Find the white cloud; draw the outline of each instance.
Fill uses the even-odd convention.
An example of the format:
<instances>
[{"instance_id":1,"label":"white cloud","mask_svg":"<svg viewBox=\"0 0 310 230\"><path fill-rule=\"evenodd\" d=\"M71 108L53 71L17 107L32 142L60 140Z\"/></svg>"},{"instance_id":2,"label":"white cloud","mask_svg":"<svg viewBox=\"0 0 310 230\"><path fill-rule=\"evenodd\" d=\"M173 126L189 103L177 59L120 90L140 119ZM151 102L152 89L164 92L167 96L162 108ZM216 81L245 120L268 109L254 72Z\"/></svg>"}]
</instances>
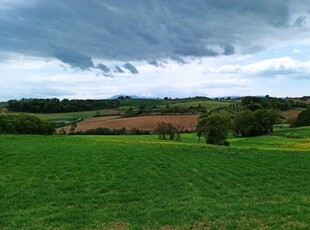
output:
<instances>
[{"instance_id":1,"label":"white cloud","mask_svg":"<svg viewBox=\"0 0 310 230\"><path fill-rule=\"evenodd\" d=\"M301 50L297 49L293 49L292 53L295 54L299 54L303 53Z\"/></svg>"},{"instance_id":2,"label":"white cloud","mask_svg":"<svg viewBox=\"0 0 310 230\"><path fill-rule=\"evenodd\" d=\"M79 71L69 68L65 72L56 59L43 59L24 57L20 56L12 61L8 61L0 64L0 101L15 98L34 97L85 98L108 98L117 94L123 94L153 97L184 97L201 95L208 96L239 95L263 95L267 94L277 96L300 96L308 94L310 86L309 72L310 68L310 62L302 62L286 57L255 62L243 65L237 62L235 57L218 59L207 58L194 61L188 64L180 65L172 61L162 63L162 67L156 67L145 62L133 62L141 74L133 75L126 73L116 73L112 79L96 74L96 71ZM280 79L273 77L281 74L286 77ZM107 62L108 65L119 64L118 62ZM232 64L222 64L228 61ZM261 76L265 77L263 81Z\"/></svg>"},{"instance_id":3,"label":"white cloud","mask_svg":"<svg viewBox=\"0 0 310 230\"><path fill-rule=\"evenodd\" d=\"M252 76L271 77L283 76L286 77L308 77L310 80L310 61L306 62L297 61L289 57L283 57L281 58L277 58L269 59L242 66L238 65L224 65L219 68L213 69L212 68L211 72L221 74L235 74Z\"/></svg>"}]
</instances>

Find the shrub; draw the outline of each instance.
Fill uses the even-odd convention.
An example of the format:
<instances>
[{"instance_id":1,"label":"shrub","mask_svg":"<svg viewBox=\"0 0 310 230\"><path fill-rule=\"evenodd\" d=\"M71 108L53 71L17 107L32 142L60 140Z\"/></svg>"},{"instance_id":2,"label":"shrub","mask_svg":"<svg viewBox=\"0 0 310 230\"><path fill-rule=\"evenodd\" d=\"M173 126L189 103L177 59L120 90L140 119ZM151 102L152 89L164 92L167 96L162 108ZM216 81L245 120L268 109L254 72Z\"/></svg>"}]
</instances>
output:
<instances>
[{"instance_id":1,"label":"shrub","mask_svg":"<svg viewBox=\"0 0 310 230\"><path fill-rule=\"evenodd\" d=\"M178 142L181 138L181 131L174 126L170 123L160 122L156 127L154 131L158 134L159 138L159 139L166 140L167 138L168 135L169 137L169 139L172 140L176 139Z\"/></svg>"},{"instance_id":2,"label":"shrub","mask_svg":"<svg viewBox=\"0 0 310 230\"><path fill-rule=\"evenodd\" d=\"M17 115L0 115L0 133L3 134L45 134L50 135L54 133L55 132L55 128L53 124L42 120L35 116L23 114L19 114Z\"/></svg>"}]
</instances>

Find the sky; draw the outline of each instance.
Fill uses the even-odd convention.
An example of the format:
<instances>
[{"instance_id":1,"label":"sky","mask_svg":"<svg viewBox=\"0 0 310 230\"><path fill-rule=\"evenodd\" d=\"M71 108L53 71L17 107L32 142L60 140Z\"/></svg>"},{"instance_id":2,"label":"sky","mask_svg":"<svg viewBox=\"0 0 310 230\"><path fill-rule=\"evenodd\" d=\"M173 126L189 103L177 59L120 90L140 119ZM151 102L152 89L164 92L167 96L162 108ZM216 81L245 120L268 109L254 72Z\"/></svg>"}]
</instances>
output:
<instances>
[{"instance_id":1,"label":"sky","mask_svg":"<svg viewBox=\"0 0 310 230\"><path fill-rule=\"evenodd\" d=\"M99 99L121 94L155 98L204 96L211 97L227 96L266 95L281 97L293 97L310 95L310 4L309 0L139 0L0 0L0 101L24 98L90 98Z\"/></svg>"}]
</instances>

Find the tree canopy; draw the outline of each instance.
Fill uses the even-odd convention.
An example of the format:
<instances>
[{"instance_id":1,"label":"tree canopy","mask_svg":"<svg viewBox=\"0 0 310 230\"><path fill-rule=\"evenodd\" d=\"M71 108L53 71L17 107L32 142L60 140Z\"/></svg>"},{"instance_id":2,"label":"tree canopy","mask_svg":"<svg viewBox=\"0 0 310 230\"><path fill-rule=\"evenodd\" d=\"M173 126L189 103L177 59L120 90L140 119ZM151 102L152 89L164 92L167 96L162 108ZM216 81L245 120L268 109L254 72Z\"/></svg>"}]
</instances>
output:
<instances>
[{"instance_id":1,"label":"tree canopy","mask_svg":"<svg viewBox=\"0 0 310 230\"><path fill-rule=\"evenodd\" d=\"M255 97L251 96L243 97L241 101L242 106L246 109L253 111L260 109L273 109L288 110L293 108L294 106L294 102L291 100L281 98L271 97L269 97L268 95L264 97Z\"/></svg>"},{"instance_id":2,"label":"tree canopy","mask_svg":"<svg viewBox=\"0 0 310 230\"><path fill-rule=\"evenodd\" d=\"M228 133L231 128L231 120L228 114L224 113L216 113L207 116L201 117L198 122L197 129L197 135L199 139L198 142L200 142L200 140L201 136L205 136L205 139L207 144L221 145L228 145L228 141L227 143L226 140Z\"/></svg>"},{"instance_id":3,"label":"tree canopy","mask_svg":"<svg viewBox=\"0 0 310 230\"><path fill-rule=\"evenodd\" d=\"M267 109L260 109L262 110L257 110L253 112L249 110L245 110L237 113L234 118L233 121L233 129L236 136L246 136L244 137L263 135L271 133L273 130L273 125L274 125L276 121L278 116L276 112L274 110L270 109L266 110Z\"/></svg>"}]
</instances>

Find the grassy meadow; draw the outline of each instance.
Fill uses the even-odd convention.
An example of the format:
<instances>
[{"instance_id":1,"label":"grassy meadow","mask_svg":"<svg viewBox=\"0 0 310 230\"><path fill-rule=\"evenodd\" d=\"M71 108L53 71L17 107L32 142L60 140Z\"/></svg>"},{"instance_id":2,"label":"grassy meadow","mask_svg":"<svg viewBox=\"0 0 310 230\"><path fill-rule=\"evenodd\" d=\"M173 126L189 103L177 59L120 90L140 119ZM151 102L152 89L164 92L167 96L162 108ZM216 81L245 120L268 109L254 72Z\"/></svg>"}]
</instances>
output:
<instances>
[{"instance_id":1,"label":"grassy meadow","mask_svg":"<svg viewBox=\"0 0 310 230\"><path fill-rule=\"evenodd\" d=\"M105 116L110 115L110 113L104 110L100 110L98 111L86 111L78 112L60 113L49 113L43 114L45 113L41 113L31 114L38 117L43 120L50 121L71 121L76 119L77 118L86 118L93 117L99 112L101 116Z\"/></svg>"},{"instance_id":2,"label":"grassy meadow","mask_svg":"<svg viewBox=\"0 0 310 230\"><path fill-rule=\"evenodd\" d=\"M309 128L289 129L275 132L283 135L230 139L231 148L198 144L195 134L182 135L182 141L159 141L156 135L138 136L48 136L26 135L0 135L0 229L141 229L310 229L310 153L309 142ZM300 138L287 137L281 132L300 134Z\"/></svg>"},{"instance_id":3,"label":"grassy meadow","mask_svg":"<svg viewBox=\"0 0 310 230\"><path fill-rule=\"evenodd\" d=\"M66 123L70 123L77 120L78 119L85 119L90 118L96 116L99 111L100 116L108 116L114 114L107 110L98 110L94 111L83 111L77 112L57 113L24 113L27 114L36 116L44 121L47 121L57 123L62 123L60 122ZM9 114L18 114L20 113L13 112L9 112Z\"/></svg>"},{"instance_id":4,"label":"grassy meadow","mask_svg":"<svg viewBox=\"0 0 310 230\"><path fill-rule=\"evenodd\" d=\"M295 138L293 137L299 138L303 138L310 137L310 128L308 127L302 127L298 128L287 128L279 129L274 132L274 135L276 135L290 137Z\"/></svg>"},{"instance_id":5,"label":"grassy meadow","mask_svg":"<svg viewBox=\"0 0 310 230\"><path fill-rule=\"evenodd\" d=\"M172 103L173 106L182 107L196 107L200 105L203 107L204 107L209 110L216 109L216 108L228 106L234 103L233 101L225 101L207 100L199 100L195 101L187 101L189 102L184 101L182 102Z\"/></svg>"},{"instance_id":6,"label":"grassy meadow","mask_svg":"<svg viewBox=\"0 0 310 230\"><path fill-rule=\"evenodd\" d=\"M236 102L237 101L227 100L214 100L206 98L201 98L196 98L174 99L170 100L156 99L128 99L121 102L121 105L119 109L125 110L129 108L137 108L141 105L143 105L150 108L154 107L158 108L158 112L166 108L166 105L179 107L186 108L193 107L197 107L199 104L209 110L214 109L221 107L227 106Z\"/></svg>"}]
</instances>

